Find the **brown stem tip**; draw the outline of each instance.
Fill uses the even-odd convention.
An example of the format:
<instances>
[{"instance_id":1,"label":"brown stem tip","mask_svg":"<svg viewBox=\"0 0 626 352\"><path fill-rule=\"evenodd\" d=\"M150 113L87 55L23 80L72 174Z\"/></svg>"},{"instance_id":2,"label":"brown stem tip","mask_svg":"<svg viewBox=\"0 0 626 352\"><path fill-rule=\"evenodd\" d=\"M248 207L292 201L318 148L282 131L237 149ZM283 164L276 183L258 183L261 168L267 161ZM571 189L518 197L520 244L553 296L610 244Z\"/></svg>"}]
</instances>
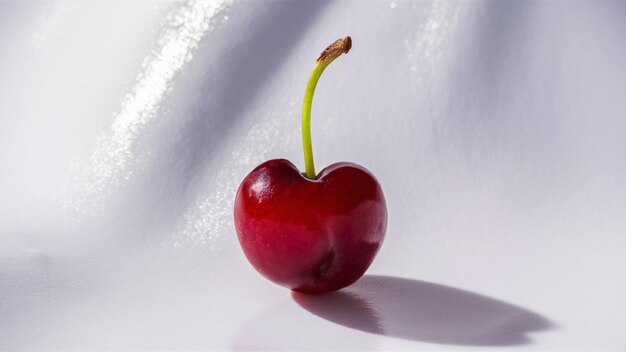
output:
<instances>
[{"instance_id":1,"label":"brown stem tip","mask_svg":"<svg viewBox=\"0 0 626 352\"><path fill-rule=\"evenodd\" d=\"M348 53L351 48L352 44L351 37L347 35L346 37L339 39L335 41L326 48L320 55L317 60L317 62L321 62L326 60L330 58L334 59L341 55L341 54Z\"/></svg>"}]
</instances>

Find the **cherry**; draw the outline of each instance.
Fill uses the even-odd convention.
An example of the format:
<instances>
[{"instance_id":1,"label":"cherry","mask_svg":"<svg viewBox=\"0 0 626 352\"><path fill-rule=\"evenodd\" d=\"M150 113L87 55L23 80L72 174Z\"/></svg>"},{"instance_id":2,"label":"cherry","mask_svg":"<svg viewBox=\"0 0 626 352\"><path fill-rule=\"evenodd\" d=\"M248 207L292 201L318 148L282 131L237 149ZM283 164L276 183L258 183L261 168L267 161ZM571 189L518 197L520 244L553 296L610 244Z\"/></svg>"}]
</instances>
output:
<instances>
[{"instance_id":1,"label":"cherry","mask_svg":"<svg viewBox=\"0 0 626 352\"><path fill-rule=\"evenodd\" d=\"M357 281L371 264L383 241L386 229L387 213L383 192L376 178L364 167L351 163L344 162L332 164L316 175L313 160L310 127L310 115L313 96L316 85L324 69L336 58L351 49L351 37L346 37L336 41L324 50L318 59L307 86L303 103L302 130L306 172L302 173L290 162L284 159L269 160L258 166L244 178L237 192L234 211L235 224L239 241L248 260L263 276L276 283L302 293L324 293L340 289Z\"/></svg>"}]
</instances>

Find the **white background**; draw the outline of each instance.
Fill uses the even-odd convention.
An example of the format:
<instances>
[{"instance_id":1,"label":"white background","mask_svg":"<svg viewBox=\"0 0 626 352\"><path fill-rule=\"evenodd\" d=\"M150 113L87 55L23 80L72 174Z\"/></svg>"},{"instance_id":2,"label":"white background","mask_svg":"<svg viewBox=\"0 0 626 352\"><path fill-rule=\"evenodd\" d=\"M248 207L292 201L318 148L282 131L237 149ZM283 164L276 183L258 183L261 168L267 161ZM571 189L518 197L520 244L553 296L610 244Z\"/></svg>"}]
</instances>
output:
<instances>
[{"instance_id":1,"label":"white background","mask_svg":"<svg viewBox=\"0 0 626 352\"><path fill-rule=\"evenodd\" d=\"M625 349L626 343L626 2L231 2L179 3L0 3L0 349L218 349L222 350L365 349ZM331 65L319 83L313 110L313 141L318 168L342 160L363 164L378 177L388 201L389 225L385 244L366 276L350 288L323 298L298 296L261 278L245 260L232 227L233 197L240 180L262 160L284 157L303 167L299 126L302 94L315 59L325 45L349 33L354 49Z\"/></svg>"}]
</instances>

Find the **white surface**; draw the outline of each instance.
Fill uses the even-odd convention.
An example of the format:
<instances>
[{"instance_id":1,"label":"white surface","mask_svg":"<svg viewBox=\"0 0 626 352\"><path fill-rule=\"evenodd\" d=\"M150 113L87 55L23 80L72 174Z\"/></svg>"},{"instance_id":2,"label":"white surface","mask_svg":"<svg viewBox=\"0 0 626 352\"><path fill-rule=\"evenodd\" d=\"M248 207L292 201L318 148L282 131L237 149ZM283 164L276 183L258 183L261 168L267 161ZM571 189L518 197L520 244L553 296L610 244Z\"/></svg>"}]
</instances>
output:
<instances>
[{"instance_id":1,"label":"white surface","mask_svg":"<svg viewBox=\"0 0 626 352\"><path fill-rule=\"evenodd\" d=\"M506 2L398 2L155 3L0 3L0 317L0 349L456 349L461 348L626 349L626 84L626 2ZM380 180L388 201L389 227L385 244L367 276L341 293L317 300L295 296L258 276L242 255L232 225L232 201L239 182L258 162L284 156L302 167L299 125L301 97L314 59L329 42L348 33L353 37L354 49L328 68L318 87L313 112L313 138L318 167L346 159L367 166Z\"/></svg>"}]
</instances>

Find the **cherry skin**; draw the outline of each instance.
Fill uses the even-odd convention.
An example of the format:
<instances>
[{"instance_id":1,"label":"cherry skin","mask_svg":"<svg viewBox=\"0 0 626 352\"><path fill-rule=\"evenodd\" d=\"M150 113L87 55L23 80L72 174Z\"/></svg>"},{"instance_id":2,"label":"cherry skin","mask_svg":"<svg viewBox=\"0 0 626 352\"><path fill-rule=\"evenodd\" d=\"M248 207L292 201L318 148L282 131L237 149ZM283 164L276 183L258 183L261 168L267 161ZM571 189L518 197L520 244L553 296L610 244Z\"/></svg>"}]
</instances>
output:
<instances>
[{"instance_id":1,"label":"cherry skin","mask_svg":"<svg viewBox=\"0 0 626 352\"><path fill-rule=\"evenodd\" d=\"M314 165L310 127L311 109L315 88L324 69L339 56L349 52L353 40L348 36L331 43L319 56L306 86L302 114L302 134L305 168L305 172L301 174L292 163L283 159L270 160L258 166L244 178L236 194L234 216L237 235L246 257L257 271L270 280L296 291L309 294L330 292L348 286L360 278L371 264L384 239L387 222L387 214L384 196L377 180L369 171L358 165L350 163L337 163L329 166L317 174Z\"/></svg>"},{"instance_id":2,"label":"cherry skin","mask_svg":"<svg viewBox=\"0 0 626 352\"><path fill-rule=\"evenodd\" d=\"M237 235L246 257L257 271L273 282L299 292L313 294L334 291L350 285L360 278L371 264L384 239L387 221L387 212L383 192L376 178L366 169L356 164L343 162L328 166L314 179L307 178L290 162L284 159L275 159L262 163L246 176L236 194L234 216Z\"/></svg>"}]
</instances>

